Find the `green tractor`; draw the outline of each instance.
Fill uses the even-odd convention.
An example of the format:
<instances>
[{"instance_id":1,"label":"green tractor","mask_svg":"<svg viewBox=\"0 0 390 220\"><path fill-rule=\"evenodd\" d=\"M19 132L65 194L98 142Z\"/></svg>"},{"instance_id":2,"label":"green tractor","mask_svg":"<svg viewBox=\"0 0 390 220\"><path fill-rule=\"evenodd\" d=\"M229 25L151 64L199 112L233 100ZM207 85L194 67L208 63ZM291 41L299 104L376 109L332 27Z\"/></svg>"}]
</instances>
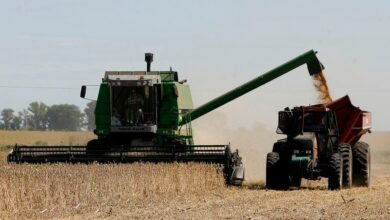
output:
<instances>
[{"instance_id":1,"label":"green tractor","mask_svg":"<svg viewBox=\"0 0 390 220\"><path fill-rule=\"evenodd\" d=\"M148 162L201 162L222 164L227 184L236 185L241 185L244 179L244 168L238 151L232 151L230 145L195 145L193 139L191 122L213 110L245 94L302 65L307 64L311 76L322 71L323 67L317 58L314 51L311 50L274 69L194 109L189 85L183 80L179 80L178 73L174 71L151 71L151 64L153 60L153 54L147 52L144 57L147 64L147 71L107 71L102 80L96 102L95 115L96 128L94 132L97 138L88 142L87 146L15 146L8 156L8 162L33 162L37 163L48 162L124 162L122 163L139 161ZM82 85L80 97L85 98L87 87Z\"/></svg>"}]
</instances>

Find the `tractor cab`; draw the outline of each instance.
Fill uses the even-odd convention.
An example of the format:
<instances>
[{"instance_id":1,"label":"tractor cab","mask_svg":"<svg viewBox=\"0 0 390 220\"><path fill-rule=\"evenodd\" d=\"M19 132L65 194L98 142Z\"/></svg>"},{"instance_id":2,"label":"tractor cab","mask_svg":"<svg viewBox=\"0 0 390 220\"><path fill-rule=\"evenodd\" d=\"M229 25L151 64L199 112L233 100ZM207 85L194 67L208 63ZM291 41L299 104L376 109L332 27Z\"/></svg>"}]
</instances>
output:
<instances>
[{"instance_id":1,"label":"tractor cab","mask_svg":"<svg viewBox=\"0 0 390 220\"><path fill-rule=\"evenodd\" d=\"M279 112L277 134L285 134L290 137L294 137L309 132L322 133L328 135L338 135L337 130L338 132L337 122L335 114L323 105L314 105L316 106L300 107L296 107L292 109L286 108L282 111Z\"/></svg>"}]
</instances>

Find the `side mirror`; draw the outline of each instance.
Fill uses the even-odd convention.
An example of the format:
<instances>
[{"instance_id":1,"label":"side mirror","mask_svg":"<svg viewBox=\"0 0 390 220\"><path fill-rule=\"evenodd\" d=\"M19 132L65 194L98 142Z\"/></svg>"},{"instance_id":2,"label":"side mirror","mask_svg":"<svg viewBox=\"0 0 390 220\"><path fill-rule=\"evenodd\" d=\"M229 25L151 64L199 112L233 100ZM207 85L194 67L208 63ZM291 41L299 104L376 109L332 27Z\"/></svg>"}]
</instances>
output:
<instances>
[{"instance_id":1,"label":"side mirror","mask_svg":"<svg viewBox=\"0 0 390 220\"><path fill-rule=\"evenodd\" d=\"M80 97L83 98L85 98L86 92L86 86L84 85L82 85L80 93Z\"/></svg>"}]
</instances>

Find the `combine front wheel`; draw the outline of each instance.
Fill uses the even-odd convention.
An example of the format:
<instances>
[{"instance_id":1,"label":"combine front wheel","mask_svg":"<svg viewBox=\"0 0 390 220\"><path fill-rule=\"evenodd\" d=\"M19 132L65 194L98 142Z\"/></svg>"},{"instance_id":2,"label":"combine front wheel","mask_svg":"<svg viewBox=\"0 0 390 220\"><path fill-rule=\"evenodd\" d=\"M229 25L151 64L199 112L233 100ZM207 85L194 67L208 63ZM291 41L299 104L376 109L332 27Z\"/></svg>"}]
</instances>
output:
<instances>
[{"instance_id":1,"label":"combine front wheel","mask_svg":"<svg viewBox=\"0 0 390 220\"><path fill-rule=\"evenodd\" d=\"M94 139L90 141L87 143L86 151L86 154L87 156L92 158L98 156L104 155L104 148L102 146L104 142L102 140L96 139Z\"/></svg>"}]
</instances>

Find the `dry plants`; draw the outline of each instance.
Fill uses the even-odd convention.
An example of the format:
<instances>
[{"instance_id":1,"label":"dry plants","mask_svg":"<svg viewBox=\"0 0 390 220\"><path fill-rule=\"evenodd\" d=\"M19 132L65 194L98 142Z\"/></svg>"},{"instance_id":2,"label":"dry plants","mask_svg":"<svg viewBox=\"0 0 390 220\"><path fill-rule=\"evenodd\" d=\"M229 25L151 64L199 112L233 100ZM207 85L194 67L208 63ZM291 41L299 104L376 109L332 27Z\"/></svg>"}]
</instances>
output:
<instances>
[{"instance_id":1,"label":"dry plants","mask_svg":"<svg viewBox=\"0 0 390 220\"><path fill-rule=\"evenodd\" d=\"M224 181L221 167L217 165L192 163L186 164L173 163L167 164L140 163L126 164L6 164L5 158L10 146L17 144L30 145L85 145L87 141L93 138L93 134L88 132L49 132L27 131L0 131L0 190L0 218L15 218L28 216L33 218L52 217L64 217L81 213L99 213L109 204L140 204L177 197L200 196L213 192L218 192L224 188Z\"/></svg>"},{"instance_id":2,"label":"dry plants","mask_svg":"<svg viewBox=\"0 0 390 220\"><path fill-rule=\"evenodd\" d=\"M355 188L338 191L327 191L326 179L319 182L304 182L302 190L282 191L264 190L264 182L253 182L241 188L225 187L220 168L213 165L199 164L93 164L89 165L53 164L36 165L28 164L8 164L0 160L0 219L47 218L96 219L96 218L127 219L258 219L266 218L299 219L390 219L390 165L389 161L390 151L390 136L388 132L375 132L364 137L364 141L370 143L372 147L373 176L371 188ZM237 133L243 136L238 141L241 150L245 150L252 155L252 160L261 160L264 154L249 146L258 144L243 141L254 132L243 131ZM63 137L49 143L55 145L66 143L69 139L66 135L49 132L33 133L47 142L46 135ZM245 163L248 172L264 172L264 163L257 164ZM253 142L264 144L265 139L271 143L276 138L261 130L263 135ZM4 146L0 142L0 148L3 160L6 154ZM16 138L9 133L11 139L21 139L20 133L15 132ZM27 131L24 138L28 140L29 135ZM91 135L83 132L80 136ZM76 134L68 133L69 137ZM41 141L37 139L32 142Z\"/></svg>"},{"instance_id":3,"label":"dry plants","mask_svg":"<svg viewBox=\"0 0 390 220\"><path fill-rule=\"evenodd\" d=\"M27 145L85 145L87 142L95 137L92 132L62 132L58 131L54 132L32 131L0 131L0 146L12 146L16 144Z\"/></svg>"},{"instance_id":4,"label":"dry plants","mask_svg":"<svg viewBox=\"0 0 390 220\"><path fill-rule=\"evenodd\" d=\"M45 213L45 217L56 216L64 216L76 214L93 212L108 204L117 204L132 203L138 201L150 201L179 196L191 196L204 195L211 192L220 190L224 188L224 182L221 169L213 165L201 164L180 164L176 163L170 164L145 164L139 163L131 164L96 164L86 165L56 164L34 165L25 164L19 165L2 163L0 170L0 211L0 216L7 217L23 216L38 217Z\"/></svg>"}]
</instances>

